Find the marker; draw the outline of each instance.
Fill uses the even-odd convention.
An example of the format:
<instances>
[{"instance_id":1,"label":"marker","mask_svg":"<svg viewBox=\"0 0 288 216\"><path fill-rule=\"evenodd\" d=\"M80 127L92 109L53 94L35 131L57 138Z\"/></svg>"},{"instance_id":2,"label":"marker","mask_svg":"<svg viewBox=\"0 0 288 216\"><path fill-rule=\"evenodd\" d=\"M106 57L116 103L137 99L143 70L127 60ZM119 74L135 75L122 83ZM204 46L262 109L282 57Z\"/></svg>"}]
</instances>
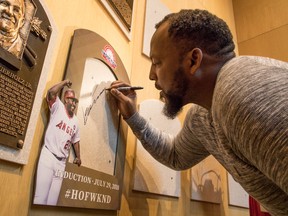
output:
<instances>
[{"instance_id":1,"label":"marker","mask_svg":"<svg viewBox=\"0 0 288 216\"><path fill-rule=\"evenodd\" d=\"M117 90L120 91L137 90L140 90L144 88L145 87L136 86L132 86L130 87L118 87ZM112 89L113 88L109 88L105 89L110 91Z\"/></svg>"}]
</instances>

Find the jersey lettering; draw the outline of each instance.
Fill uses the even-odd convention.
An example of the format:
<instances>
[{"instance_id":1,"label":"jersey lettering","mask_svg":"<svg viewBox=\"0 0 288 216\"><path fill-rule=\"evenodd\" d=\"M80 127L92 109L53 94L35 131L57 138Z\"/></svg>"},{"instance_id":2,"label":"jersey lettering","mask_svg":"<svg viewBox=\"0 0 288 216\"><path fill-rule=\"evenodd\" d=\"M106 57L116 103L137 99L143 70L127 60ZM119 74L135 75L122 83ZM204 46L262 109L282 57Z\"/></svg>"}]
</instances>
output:
<instances>
[{"instance_id":1,"label":"jersey lettering","mask_svg":"<svg viewBox=\"0 0 288 216\"><path fill-rule=\"evenodd\" d=\"M66 134L67 133L70 135L72 135L72 128L71 128L68 126L66 130Z\"/></svg>"},{"instance_id":2,"label":"jersey lettering","mask_svg":"<svg viewBox=\"0 0 288 216\"><path fill-rule=\"evenodd\" d=\"M67 124L63 122L63 119L60 123L56 124L56 127L65 132L71 136L72 136L75 129L73 129L69 126L65 125ZM75 125L73 125L73 128L75 128Z\"/></svg>"},{"instance_id":3,"label":"jersey lettering","mask_svg":"<svg viewBox=\"0 0 288 216\"><path fill-rule=\"evenodd\" d=\"M56 125L56 128L57 126L60 130L62 128L63 122L62 120L61 122Z\"/></svg>"},{"instance_id":4,"label":"jersey lettering","mask_svg":"<svg viewBox=\"0 0 288 216\"><path fill-rule=\"evenodd\" d=\"M71 141L69 140L67 140L66 145L65 143L64 149L69 150L71 146Z\"/></svg>"}]
</instances>

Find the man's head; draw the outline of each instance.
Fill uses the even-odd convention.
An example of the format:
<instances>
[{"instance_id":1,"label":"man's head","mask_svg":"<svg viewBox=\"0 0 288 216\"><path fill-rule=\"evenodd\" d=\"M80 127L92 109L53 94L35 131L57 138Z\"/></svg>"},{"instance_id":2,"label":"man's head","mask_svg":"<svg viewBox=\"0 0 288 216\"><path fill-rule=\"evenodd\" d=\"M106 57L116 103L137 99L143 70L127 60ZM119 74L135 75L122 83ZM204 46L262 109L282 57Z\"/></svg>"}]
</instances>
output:
<instances>
[{"instance_id":1,"label":"man's head","mask_svg":"<svg viewBox=\"0 0 288 216\"><path fill-rule=\"evenodd\" d=\"M24 0L0 0L0 34L1 34L6 37L11 38L16 38L19 33L20 28L24 25L25 15L25 7Z\"/></svg>"},{"instance_id":2,"label":"man's head","mask_svg":"<svg viewBox=\"0 0 288 216\"><path fill-rule=\"evenodd\" d=\"M73 116L74 112L76 108L76 104L78 103L78 99L76 97L74 90L70 89L67 89L64 94L64 103L67 111L70 116Z\"/></svg>"},{"instance_id":3,"label":"man's head","mask_svg":"<svg viewBox=\"0 0 288 216\"><path fill-rule=\"evenodd\" d=\"M233 41L233 37L227 24L221 19L207 11L203 10L195 9L197 10L182 10L178 13L173 13L166 16L163 20L156 24L156 29L158 29L163 23L168 22L169 26L168 32L170 37L180 46L184 53L196 47L201 49L203 53L220 57L228 53L233 52L235 46Z\"/></svg>"},{"instance_id":4,"label":"man's head","mask_svg":"<svg viewBox=\"0 0 288 216\"><path fill-rule=\"evenodd\" d=\"M201 105L202 98L211 96L211 86L215 85L214 81L210 76L208 72L214 73L211 62L223 62L227 60L227 56L235 56L233 39L230 30L224 21L205 10L182 10L178 13L173 13L168 15L160 22L156 26L156 30L151 40L150 56L152 63L149 78L155 81L155 85L157 89L162 90L160 94L165 100L164 114L169 117L173 118L177 115L184 105L192 102Z\"/></svg>"}]
</instances>

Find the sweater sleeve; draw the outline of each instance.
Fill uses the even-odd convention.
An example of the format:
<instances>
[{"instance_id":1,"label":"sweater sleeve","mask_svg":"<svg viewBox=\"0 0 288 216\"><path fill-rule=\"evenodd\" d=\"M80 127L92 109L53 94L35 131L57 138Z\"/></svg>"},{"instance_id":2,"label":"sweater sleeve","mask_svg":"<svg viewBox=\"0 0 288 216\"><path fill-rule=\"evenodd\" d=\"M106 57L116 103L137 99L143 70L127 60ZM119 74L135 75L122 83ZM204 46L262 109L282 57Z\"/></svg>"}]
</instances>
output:
<instances>
[{"instance_id":1,"label":"sweater sleeve","mask_svg":"<svg viewBox=\"0 0 288 216\"><path fill-rule=\"evenodd\" d=\"M145 149L157 160L161 163L173 169L178 170L182 170L190 168L208 156L209 152L205 148L199 141L191 129L191 124L193 121L193 116L190 110L190 114L187 114L184 125L180 132L179 132L177 136L173 136L169 134L163 132L157 128L154 127L145 119L138 113L134 114L133 116L126 120L135 135L140 141Z\"/></svg>"}]
</instances>

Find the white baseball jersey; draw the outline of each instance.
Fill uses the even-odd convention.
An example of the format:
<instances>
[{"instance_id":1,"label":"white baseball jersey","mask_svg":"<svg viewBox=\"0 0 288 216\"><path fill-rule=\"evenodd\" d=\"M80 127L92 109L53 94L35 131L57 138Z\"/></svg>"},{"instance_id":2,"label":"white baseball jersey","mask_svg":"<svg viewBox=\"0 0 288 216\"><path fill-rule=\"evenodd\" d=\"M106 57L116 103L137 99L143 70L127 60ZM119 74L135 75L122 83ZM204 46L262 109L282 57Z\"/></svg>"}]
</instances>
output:
<instances>
[{"instance_id":1,"label":"white baseball jersey","mask_svg":"<svg viewBox=\"0 0 288 216\"><path fill-rule=\"evenodd\" d=\"M77 118L74 114L72 118L68 114L64 105L57 95L55 102L52 101L48 101L50 112L50 118L47 130L45 136L44 145L54 154L59 157L67 158L68 156L71 145L79 141L80 141L80 132Z\"/></svg>"}]
</instances>

